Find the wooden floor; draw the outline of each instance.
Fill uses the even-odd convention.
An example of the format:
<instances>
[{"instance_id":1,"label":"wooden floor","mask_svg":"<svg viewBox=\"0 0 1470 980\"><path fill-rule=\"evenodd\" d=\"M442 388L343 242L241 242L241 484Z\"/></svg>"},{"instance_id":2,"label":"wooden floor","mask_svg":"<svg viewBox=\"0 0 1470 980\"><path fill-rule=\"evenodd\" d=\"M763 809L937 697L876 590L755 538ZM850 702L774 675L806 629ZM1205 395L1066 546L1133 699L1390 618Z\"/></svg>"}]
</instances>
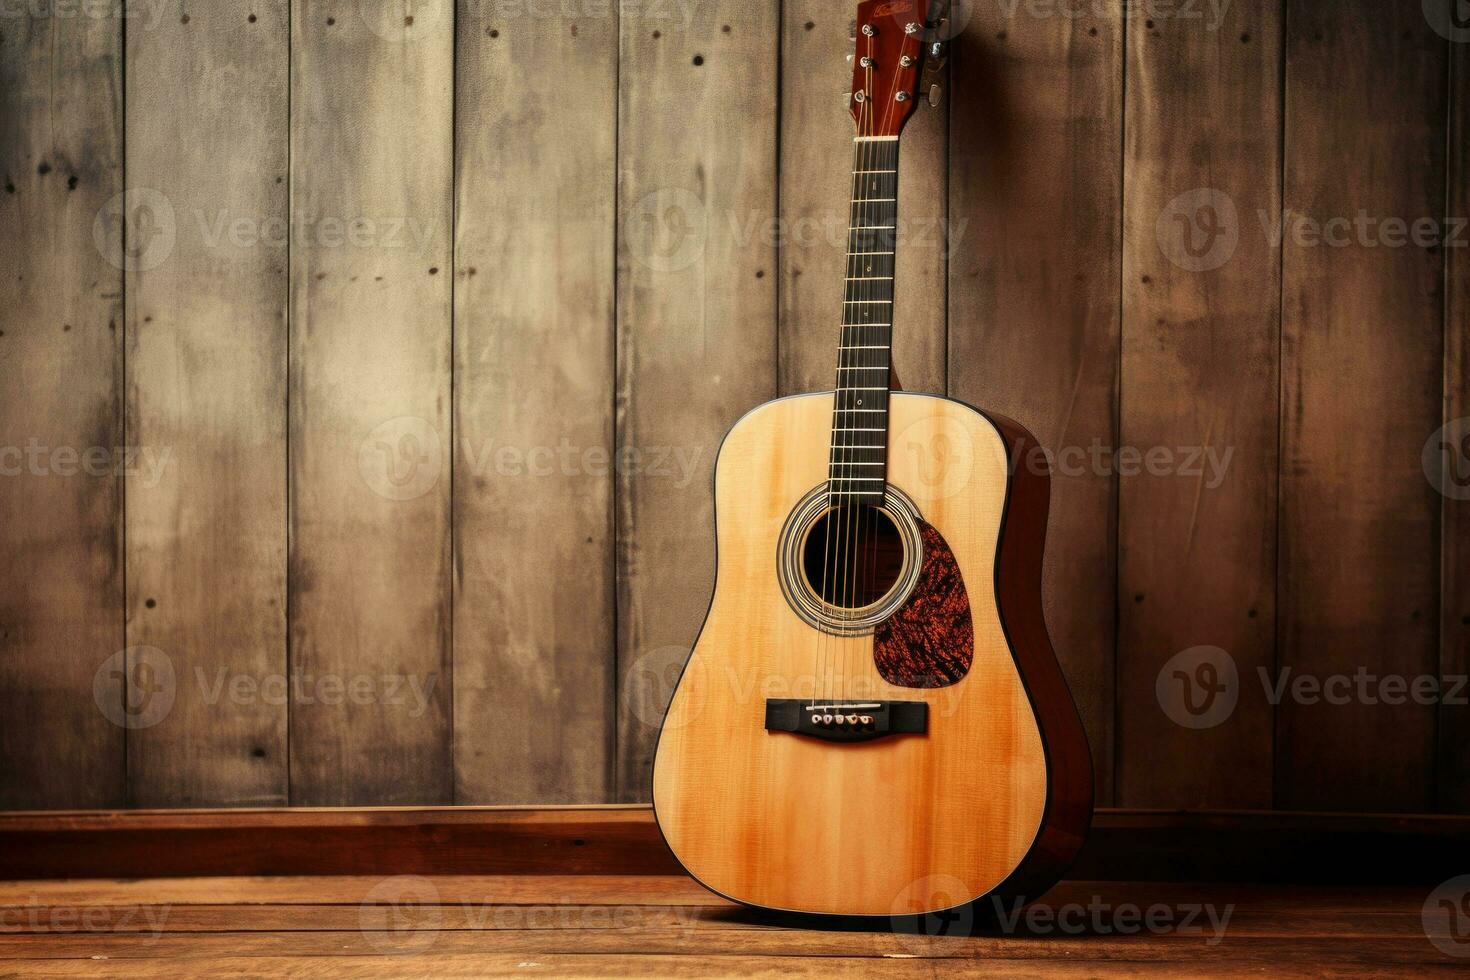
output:
<instances>
[{"instance_id":1,"label":"wooden floor","mask_svg":"<svg viewBox=\"0 0 1470 980\"><path fill-rule=\"evenodd\" d=\"M749 976L843 978L869 975L918 976L987 973L1045 976L1152 973L1171 976L1371 974L1470 971L1470 936L1451 942L1447 927L1430 925L1444 951L1428 937L1422 912L1428 889L1285 887L1069 881L1017 920L1009 908L976 936L792 929L763 922L677 876L585 876L221 878L2 882L0 891L0 976L90 975L152 977L225 973L247 976L433 976L538 975L558 977Z\"/></svg>"}]
</instances>

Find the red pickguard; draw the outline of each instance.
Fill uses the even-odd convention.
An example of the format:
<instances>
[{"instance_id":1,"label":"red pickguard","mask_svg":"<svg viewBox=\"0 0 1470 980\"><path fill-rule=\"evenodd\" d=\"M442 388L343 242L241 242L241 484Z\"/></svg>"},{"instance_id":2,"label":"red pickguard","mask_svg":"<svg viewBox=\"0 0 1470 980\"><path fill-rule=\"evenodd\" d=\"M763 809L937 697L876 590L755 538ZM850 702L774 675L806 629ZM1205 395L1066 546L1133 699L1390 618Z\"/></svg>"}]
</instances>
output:
<instances>
[{"instance_id":1,"label":"red pickguard","mask_svg":"<svg viewBox=\"0 0 1470 980\"><path fill-rule=\"evenodd\" d=\"M953 685L967 674L973 659L973 630L969 600L957 561L942 535L933 526L920 522L924 553L919 579L905 604L875 628L874 659L880 674L891 685L914 688L935 688Z\"/></svg>"}]
</instances>

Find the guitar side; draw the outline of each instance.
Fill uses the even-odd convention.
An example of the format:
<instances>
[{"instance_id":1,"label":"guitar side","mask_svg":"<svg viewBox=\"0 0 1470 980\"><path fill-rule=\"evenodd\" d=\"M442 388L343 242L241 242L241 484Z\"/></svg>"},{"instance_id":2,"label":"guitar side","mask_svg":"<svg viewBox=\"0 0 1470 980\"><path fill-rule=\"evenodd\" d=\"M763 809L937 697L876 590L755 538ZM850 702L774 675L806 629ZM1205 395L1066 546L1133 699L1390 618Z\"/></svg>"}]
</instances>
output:
<instances>
[{"instance_id":1,"label":"guitar side","mask_svg":"<svg viewBox=\"0 0 1470 980\"><path fill-rule=\"evenodd\" d=\"M793 506L826 476L822 458L830 429L831 393L788 398L760 406L735 425L722 445L716 469L717 582L709 613L661 730L654 771L655 813L671 849L694 877L721 894L753 906L780 911L885 916L939 911L997 892L1035 897L1065 869L1082 843L1091 814L1091 763L1081 725L1052 651L1041 614L1040 572L1048 493L1046 474L1007 464L1024 459L1032 440L1018 425L941 397L894 392L889 485L909 498L954 559L973 621L973 662L959 680L931 688L889 682L875 667L873 636L834 639L821 634L792 611L775 579L778 538ZM770 698L808 697L822 681L869 697L924 702L930 720L925 733L843 745L765 729L764 708Z\"/></svg>"}]
</instances>

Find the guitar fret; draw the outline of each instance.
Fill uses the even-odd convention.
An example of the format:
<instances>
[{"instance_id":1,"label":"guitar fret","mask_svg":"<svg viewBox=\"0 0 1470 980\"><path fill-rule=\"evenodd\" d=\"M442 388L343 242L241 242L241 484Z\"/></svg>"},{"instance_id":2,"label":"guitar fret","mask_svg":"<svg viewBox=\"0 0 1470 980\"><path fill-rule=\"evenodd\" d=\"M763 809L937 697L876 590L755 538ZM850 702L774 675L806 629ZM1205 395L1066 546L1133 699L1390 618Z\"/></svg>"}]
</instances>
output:
<instances>
[{"instance_id":1,"label":"guitar fret","mask_svg":"<svg viewBox=\"0 0 1470 980\"><path fill-rule=\"evenodd\" d=\"M852 206L848 243L838 368L829 451L830 494L838 500L845 496L865 504L883 501L887 495L884 473L887 461L888 403L890 368L892 326L895 285L896 212L898 192L896 139L866 140L872 145L862 149L861 169L855 169L849 197ZM872 321L874 315L885 317L882 321ZM875 407L851 407L865 403ZM848 364L860 360L868 363Z\"/></svg>"}]
</instances>

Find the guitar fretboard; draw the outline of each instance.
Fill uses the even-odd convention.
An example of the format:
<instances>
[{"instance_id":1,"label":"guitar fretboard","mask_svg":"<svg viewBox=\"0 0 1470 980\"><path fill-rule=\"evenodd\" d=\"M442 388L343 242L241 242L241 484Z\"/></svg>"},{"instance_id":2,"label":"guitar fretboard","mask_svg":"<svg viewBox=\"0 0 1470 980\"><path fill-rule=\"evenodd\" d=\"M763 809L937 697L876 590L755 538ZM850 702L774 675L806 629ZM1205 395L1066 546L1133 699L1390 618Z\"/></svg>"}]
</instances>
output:
<instances>
[{"instance_id":1,"label":"guitar fretboard","mask_svg":"<svg viewBox=\"0 0 1470 980\"><path fill-rule=\"evenodd\" d=\"M855 146L842 325L840 335L829 471L829 497L833 503L882 503L885 488L895 252L898 142L896 138L858 138Z\"/></svg>"}]
</instances>

